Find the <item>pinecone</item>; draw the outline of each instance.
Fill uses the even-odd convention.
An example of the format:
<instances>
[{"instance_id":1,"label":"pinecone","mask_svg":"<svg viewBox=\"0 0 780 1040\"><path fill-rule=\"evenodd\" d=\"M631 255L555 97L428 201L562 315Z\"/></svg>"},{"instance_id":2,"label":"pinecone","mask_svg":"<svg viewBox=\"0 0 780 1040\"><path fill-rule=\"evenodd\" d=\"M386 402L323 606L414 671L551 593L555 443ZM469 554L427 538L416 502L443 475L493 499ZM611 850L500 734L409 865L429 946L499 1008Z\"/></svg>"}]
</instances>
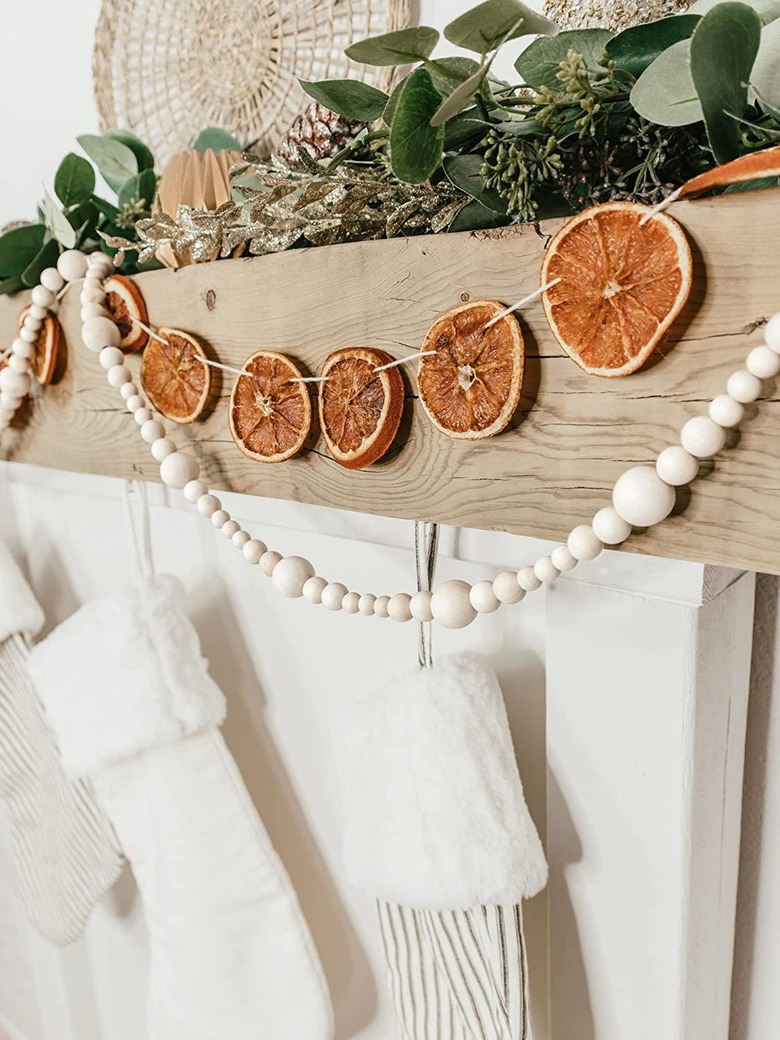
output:
<instances>
[{"instance_id":1,"label":"pinecone","mask_svg":"<svg viewBox=\"0 0 780 1040\"><path fill-rule=\"evenodd\" d=\"M278 156L288 162L296 162L299 150L303 147L316 160L330 159L352 142L368 124L341 116L314 102L307 107L293 122L276 150Z\"/></svg>"}]
</instances>

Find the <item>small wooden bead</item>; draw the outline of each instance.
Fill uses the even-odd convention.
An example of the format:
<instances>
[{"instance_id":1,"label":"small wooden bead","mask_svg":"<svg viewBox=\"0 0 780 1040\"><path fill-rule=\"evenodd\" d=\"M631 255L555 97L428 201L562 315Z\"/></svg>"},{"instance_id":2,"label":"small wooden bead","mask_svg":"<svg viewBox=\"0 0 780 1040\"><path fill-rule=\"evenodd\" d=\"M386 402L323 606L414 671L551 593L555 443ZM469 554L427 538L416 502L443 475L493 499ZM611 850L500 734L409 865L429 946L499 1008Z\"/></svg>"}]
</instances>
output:
<instances>
[{"instance_id":1,"label":"small wooden bead","mask_svg":"<svg viewBox=\"0 0 780 1040\"><path fill-rule=\"evenodd\" d=\"M435 620L444 627L451 629L461 629L467 627L475 620L477 613L470 601L471 586L465 581L447 581L434 591L431 602L431 609Z\"/></svg>"},{"instance_id":2,"label":"small wooden bead","mask_svg":"<svg viewBox=\"0 0 780 1040\"><path fill-rule=\"evenodd\" d=\"M138 395L138 387L133 381L123 384L120 388L120 394L126 402L132 397Z\"/></svg>"},{"instance_id":3,"label":"small wooden bead","mask_svg":"<svg viewBox=\"0 0 780 1040\"><path fill-rule=\"evenodd\" d=\"M87 271L88 263L86 255L79 250L67 250L59 255L57 262L57 270L66 282L70 282L75 281L84 277Z\"/></svg>"},{"instance_id":4,"label":"small wooden bead","mask_svg":"<svg viewBox=\"0 0 780 1040\"><path fill-rule=\"evenodd\" d=\"M140 394L136 394L127 398L126 403L126 408L130 413L134 414L141 410L145 409L146 405L145 399Z\"/></svg>"},{"instance_id":5,"label":"small wooden bead","mask_svg":"<svg viewBox=\"0 0 780 1040\"><path fill-rule=\"evenodd\" d=\"M193 480L188 483L182 491L186 500L192 503L197 503L200 498L208 494L208 486L201 480Z\"/></svg>"},{"instance_id":6,"label":"small wooden bead","mask_svg":"<svg viewBox=\"0 0 780 1040\"><path fill-rule=\"evenodd\" d=\"M42 320L34 316L29 312L24 319L23 325L34 332L38 333L42 326Z\"/></svg>"},{"instance_id":7,"label":"small wooden bead","mask_svg":"<svg viewBox=\"0 0 780 1040\"><path fill-rule=\"evenodd\" d=\"M328 584L327 580L319 576L315 576L308 579L303 586L302 594L304 599L308 602L314 605L320 605L322 602L322 595L323 591Z\"/></svg>"},{"instance_id":8,"label":"small wooden bead","mask_svg":"<svg viewBox=\"0 0 780 1040\"><path fill-rule=\"evenodd\" d=\"M104 347L99 356L99 363L103 369L108 370L115 366L124 364L125 356L121 350L117 347Z\"/></svg>"},{"instance_id":9,"label":"small wooden bead","mask_svg":"<svg viewBox=\"0 0 780 1040\"><path fill-rule=\"evenodd\" d=\"M174 454L177 450L176 444L170 439L166 437L161 437L153 442L150 447L152 457L159 463L170 455Z\"/></svg>"},{"instance_id":10,"label":"small wooden bead","mask_svg":"<svg viewBox=\"0 0 780 1040\"><path fill-rule=\"evenodd\" d=\"M534 592L541 588L542 583L536 574L533 568L529 566L521 569L517 572L516 580L520 588L525 592Z\"/></svg>"},{"instance_id":11,"label":"small wooden bead","mask_svg":"<svg viewBox=\"0 0 780 1040\"><path fill-rule=\"evenodd\" d=\"M82 323L93 317L108 317L108 313L103 305L95 303L86 303L81 306L80 315Z\"/></svg>"},{"instance_id":12,"label":"small wooden bead","mask_svg":"<svg viewBox=\"0 0 780 1040\"><path fill-rule=\"evenodd\" d=\"M134 411L134 417L135 421L139 427L153 418L153 412L147 407L143 407Z\"/></svg>"},{"instance_id":13,"label":"small wooden bead","mask_svg":"<svg viewBox=\"0 0 780 1040\"><path fill-rule=\"evenodd\" d=\"M252 537L250 535L246 530L240 529L234 533L231 540L235 548L242 550Z\"/></svg>"},{"instance_id":14,"label":"small wooden bead","mask_svg":"<svg viewBox=\"0 0 780 1040\"><path fill-rule=\"evenodd\" d=\"M38 319L42 321L46 317L48 309L35 304L31 304L30 307L29 314L33 317Z\"/></svg>"},{"instance_id":15,"label":"small wooden bead","mask_svg":"<svg viewBox=\"0 0 780 1040\"><path fill-rule=\"evenodd\" d=\"M698 475L700 464L698 458L683 446L677 445L668 448L661 452L656 462L656 470L661 480L673 487L678 487L690 484ZM722 431L721 427L716 427Z\"/></svg>"},{"instance_id":16,"label":"small wooden bead","mask_svg":"<svg viewBox=\"0 0 780 1040\"><path fill-rule=\"evenodd\" d=\"M714 457L722 450L726 442L726 434L723 428L716 423L708 416L699 416L688 421L681 431L681 443L683 448L692 455L699 459L706 459Z\"/></svg>"},{"instance_id":17,"label":"small wooden bead","mask_svg":"<svg viewBox=\"0 0 780 1040\"><path fill-rule=\"evenodd\" d=\"M243 546L242 553L246 561L251 565L258 565L267 551L267 546L262 541L255 539L251 539ZM198 500L198 508L202 513L201 503L204 499ZM203 496L210 498L215 498L215 496ZM212 515L208 512L206 515Z\"/></svg>"},{"instance_id":18,"label":"small wooden bead","mask_svg":"<svg viewBox=\"0 0 780 1040\"><path fill-rule=\"evenodd\" d=\"M47 289L56 294L64 287L65 282L58 270L54 267L45 268L41 273L40 278L40 283Z\"/></svg>"},{"instance_id":19,"label":"small wooden bead","mask_svg":"<svg viewBox=\"0 0 780 1040\"><path fill-rule=\"evenodd\" d=\"M534 567L534 571L537 577L542 583L547 584L554 582L559 578L561 573L555 565L550 557L546 556L537 561Z\"/></svg>"},{"instance_id":20,"label":"small wooden bead","mask_svg":"<svg viewBox=\"0 0 780 1040\"><path fill-rule=\"evenodd\" d=\"M402 624L412 620L412 614L410 606L412 596L405 593L399 593L391 597L388 606L388 614L391 619Z\"/></svg>"},{"instance_id":21,"label":"small wooden bead","mask_svg":"<svg viewBox=\"0 0 780 1040\"><path fill-rule=\"evenodd\" d=\"M82 326L82 339L86 348L98 354L106 346L118 346L121 336L118 328L111 319L103 317L91 317Z\"/></svg>"},{"instance_id":22,"label":"small wooden bead","mask_svg":"<svg viewBox=\"0 0 780 1040\"><path fill-rule=\"evenodd\" d=\"M613 507L605 507L596 514L592 522L592 527L595 537L605 545L619 545L626 541L632 533L632 526L621 518Z\"/></svg>"},{"instance_id":23,"label":"small wooden bead","mask_svg":"<svg viewBox=\"0 0 780 1040\"><path fill-rule=\"evenodd\" d=\"M231 519L229 512L224 509L219 509L213 513L210 519L214 527L219 530Z\"/></svg>"},{"instance_id":24,"label":"small wooden bead","mask_svg":"<svg viewBox=\"0 0 780 1040\"><path fill-rule=\"evenodd\" d=\"M85 283L80 294L80 301L81 305L92 303L103 305L105 301L106 295L103 288Z\"/></svg>"},{"instance_id":25,"label":"small wooden bead","mask_svg":"<svg viewBox=\"0 0 780 1040\"><path fill-rule=\"evenodd\" d=\"M7 363L10 368L14 371L26 374L29 373L30 367L28 360L12 353Z\"/></svg>"},{"instance_id":26,"label":"small wooden bead","mask_svg":"<svg viewBox=\"0 0 780 1040\"><path fill-rule=\"evenodd\" d=\"M192 480L197 478L200 468L198 460L188 453L178 451L164 458L160 466L160 475L163 483L172 488L182 489Z\"/></svg>"},{"instance_id":27,"label":"small wooden bead","mask_svg":"<svg viewBox=\"0 0 780 1040\"><path fill-rule=\"evenodd\" d=\"M22 358L27 359L31 358L35 353L35 346L20 337L18 337L13 340L11 349L13 354Z\"/></svg>"},{"instance_id":28,"label":"small wooden bead","mask_svg":"<svg viewBox=\"0 0 780 1040\"><path fill-rule=\"evenodd\" d=\"M118 388L127 383L132 381L132 373L125 365L121 364L112 366L107 372L106 377L109 385L115 388Z\"/></svg>"},{"instance_id":29,"label":"small wooden bead","mask_svg":"<svg viewBox=\"0 0 780 1040\"><path fill-rule=\"evenodd\" d=\"M418 621L425 623L429 623L433 620L433 616L431 608L432 592L428 590L421 590L414 594L411 599L410 608L413 618Z\"/></svg>"},{"instance_id":30,"label":"small wooden bead","mask_svg":"<svg viewBox=\"0 0 780 1040\"><path fill-rule=\"evenodd\" d=\"M113 273L115 266L112 258L105 253L98 251L88 254L88 267L99 270L107 274Z\"/></svg>"},{"instance_id":31,"label":"small wooden bead","mask_svg":"<svg viewBox=\"0 0 780 1040\"><path fill-rule=\"evenodd\" d=\"M18 333L18 337L24 341L33 344L37 342L38 336L38 332L33 330L25 325L24 324Z\"/></svg>"},{"instance_id":32,"label":"small wooden bead","mask_svg":"<svg viewBox=\"0 0 780 1040\"><path fill-rule=\"evenodd\" d=\"M301 556L291 556L283 559L276 565L272 578L274 586L281 594L289 598L300 598L303 593L303 587L308 580L315 576L315 570L311 562Z\"/></svg>"},{"instance_id":33,"label":"small wooden bead","mask_svg":"<svg viewBox=\"0 0 780 1040\"><path fill-rule=\"evenodd\" d=\"M272 551L266 551L260 559L260 567L264 574L269 577L273 576L274 571L283 558L278 552Z\"/></svg>"},{"instance_id":34,"label":"small wooden bead","mask_svg":"<svg viewBox=\"0 0 780 1040\"><path fill-rule=\"evenodd\" d=\"M212 494L204 494L198 498L196 504L198 511L203 517L210 518L216 512L223 507L219 498ZM264 546L263 552L267 551ZM259 558L256 562L259 562Z\"/></svg>"},{"instance_id":35,"label":"small wooden bead","mask_svg":"<svg viewBox=\"0 0 780 1040\"><path fill-rule=\"evenodd\" d=\"M355 592L349 592L344 598L342 605L343 611L348 614L355 615L359 612L359 608L360 594Z\"/></svg>"},{"instance_id":36,"label":"small wooden bead","mask_svg":"<svg viewBox=\"0 0 780 1040\"><path fill-rule=\"evenodd\" d=\"M221 529L221 533L228 539L232 540L235 534L241 531L241 524L234 520L229 520Z\"/></svg>"},{"instance_id":37,"label":"small wooden bead","mask_svg":"<svg viewBox=\"0 0 780 1040\"><path fill-rule=\"evenodd\" d=\"M505 571L496 576L493 582L493 589L497 598L502 604L513 605L518 603L525 599L526 591L519 586L517 572Z\"/></svg>"},{"instance_id":38,"label":"small wooden bead","mask_svg":"<svg viewBox=\"0 0 780 1040\"><path fill-rule=\"evenodd\" d=\"M23 398L17 395L4 390L0 391L0 405L5 411L10 412L13 416L22 402Z\"/></svg>"},{"instance_id":39,"label":"small wooden bead","mask_svg":"<svg viewBox=\"0 0 780 1040\"><path fill-rule=\"evenodd\" d=\"M760 379L744 369L732 374L727 383L728 394L736 401L743 404L754 403L763 394L763 386Z\"/></svg>"},{"instance_id":40,"label":"small wooden bead","mask_svg":"<svg viewBox=\"0 0 780 1040\"><path fill-rule=\"evenodd\" d=\"M618 480L613 491L613 505L618 514L632 527L646 528L662 522L673 510L676 499L674 489L660 478L655 469L647 466L639 466L626 471Z\"/></svg>"},{"instance_id":41,"label":"small wooden bead","mask_svg":"<svg viewBox=\"0 0 780 1040\"><path fill-rule=\"evenodd\" d=\"M33 303L40 307L50 308L56 300L56 294L44 286L39 284L32 288L31 299Z\"/></svg>"},{"instance_id":42,"label":"small wooden bead","mask_svg":"<svg viewBox=\"0 0 780 1040\"><path fill-rule=\"evenodd\" d=\"M384 595L379 597L375 600L374 611L375 616L386 620L389 616L388 609L390 598L389 596Z\"/></svg>"},{"instance_id":43,"label":"small wooden bead","mask_svg":"<svg viewBox=\"0 0 780 1040\"><path fill-rule=\"evenodd\" d=\"M364 616L373 616L376 598L373 594L364 594L360 596L358 607L359 613Z\"/></svg>"},{"instance_id":44,"label":"small wooden bead","mask_svg":"<svg viewBox=\"0 0 780 1040\"><path fill-rule=\"evenodd\" d=\"M0 371L0 390L8 392L9 394L20 398L26 395L30 389L30 379L28 375L14 371L7 367Z\"/></svg>"},{"instance_id":45,"label":"small wooden bead","mask_svg":"<svg viewBox=\"0 0 780 1040\"><path fill-rule=\"evenodd\" d=\"M735 428L743 421L745 413L745 406L727 394L722 394L715 397L710 405L709 412L710 417L719 425L725 428Z\"/></svg>"},{"instance_id":46,"label":"small wooden bead","mask_svg":"<svg viewBox=\"0 0 780 1040\"><path fill-rule=\"evenodd\" d=\"M581 525L573 530L570 534L567 543L567 547L574 558L580 562L591 561L597 558L603 550L604 546L591 525Z\"/></svg>"},{"instance_id":47,"label":"small wooden bead","mask_svg":"<svg viewBox=\"0 0 780 1040\"><path fill-rule=\"evenodd\" d=\"M150 419L141 426L140 431L142 439L147 443L151 445L157 440L164 439L165 435L165 427L158 420Z\"/></svg>"},{"instance_id":48,"label":"small wooden bead","mask_svg":"<svg viewBox=\"0 0 780 1040\"><path fill-rule=\"evenodd\" d=\"M322 604L328 611L337 611L341 610L343 601L349 590L341 583L328 583L322 591Z\"/></svg>"},{"instance_id":49,"label":"small wooden bead","mask_svg":"<svg viewBox=\"0 0 780 1040\"><path fill-rule=\"evenodd\" d=\"M490 580L484 580L476 584L472 587L469 595L471 606L480 614L491 614L496 612L501 606L501 602L496 595L494 589L494 582Z\"/></svg>"},{"instance_id":50,"label":"small wooden bead","mask_svg":"<svg viewBox=\"0 0 780 1040\"><path fill-rule=\"evenodd\" d=\"M764 336L766 344L776 353L780 354L780 313L777 313L769 320L764 330Z\"/></svg>"},{"instance_id":51,"label":"small wooden bead","mask_svg":"<svg viewBox=\"0 0 780 1040\"><path fill-rule=\"evenodd\" d=\"M578 562L570 553L567 545L559 545L552 553L551 558L554 565L561 573L566 573L576 568Z\"/></svg>"},{"instance_id":52,"label":"small wooden bead","mask_svg":"<svg viewBox=\"0 0 780 1040\"><path fill-rule=\"evenodd\" d=\"M755 348L749 353L746 362L746 370L761 380L774 379L780 372L780 356L767 346L763 345Z\"/></svg>"}]
</instances>

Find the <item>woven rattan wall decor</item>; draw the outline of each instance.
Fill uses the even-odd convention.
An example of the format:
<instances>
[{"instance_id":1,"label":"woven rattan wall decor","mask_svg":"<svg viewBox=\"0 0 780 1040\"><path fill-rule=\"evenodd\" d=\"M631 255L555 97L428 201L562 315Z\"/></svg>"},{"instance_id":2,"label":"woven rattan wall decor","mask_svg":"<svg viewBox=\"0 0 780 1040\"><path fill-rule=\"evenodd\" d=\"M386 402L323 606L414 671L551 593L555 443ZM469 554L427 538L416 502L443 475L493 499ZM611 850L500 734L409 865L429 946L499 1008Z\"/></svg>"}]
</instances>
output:
<instances>
[{"instance_id":1,"label":"woven rattan wall decor","mask_svg":"<svg viewBox=\"0 0 780 1040\"><path fill-rule=\"evenodd\" d=\"M415 7L413 0L191 0L104 0L97 28L94 56L95 91L101 129L119 126L132 130L147 142L162 165L173 153L189 147L204 125L224 126L246 146L255 142L259 154L269 154L308 101L296 81L341 78L350 72L386 88L392 70L370 69L350 63L342 51L353 41L410 25Z\"/></svg>"}]
</instances>

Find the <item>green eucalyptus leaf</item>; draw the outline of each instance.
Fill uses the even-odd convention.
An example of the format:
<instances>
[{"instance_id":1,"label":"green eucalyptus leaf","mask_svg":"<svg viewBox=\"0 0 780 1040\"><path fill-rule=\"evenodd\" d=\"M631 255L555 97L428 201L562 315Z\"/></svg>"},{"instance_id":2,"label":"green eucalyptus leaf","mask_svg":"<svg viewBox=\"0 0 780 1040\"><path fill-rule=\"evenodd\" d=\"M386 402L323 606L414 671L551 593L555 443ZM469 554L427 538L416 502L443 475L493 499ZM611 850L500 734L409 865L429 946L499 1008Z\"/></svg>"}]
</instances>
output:
<instances>
[{"instance_id":1,"label":"green eucalyptus leaf","mask_svg":"<svg viewBox=\"0 0 780 1040\"><path fill-rule=\"evenodd\" d=\"M127 180L118 193L118 202L120 207L139 201L143 202L147 208L152 204L157 184L157 178L153 170L147 169Z\"/></svg>"},{"instance_id":2,"label":"green eucalyptus leaf","mask_svg":"<svg viewBox=\"0 0 780 1040\"><path fill-rule=\"evenodd\" d=\"M491 128L493 124L485 120L477 108L470 108L449 121L445 127L445 142L444 147L446 151L455 150L461 150L471 144L475 144L482 140Z\"/></svg>"},{"instance_id":3,"label":"green eucalyptus leaf","mask_svg":"<svg viewBox=\"0 0 780 1040\"><path fill-rule=\"evenodd\" d=\"M112 129L105 132L104 136L116 140L130 148L136 156L139 172L148 169L153 169L155 164L153 155L150 149L137 136L126 130L122 129Z\"/></svg>"},{"instance_id":4,"label":"green eucalyptus leaf","mask_svg":"<svg viewBox=\"0 0 780 1040\"><path fill-rule=\"evenodd\" d=\"M455 56L426 61L424 66L429 72L436 89L445 97L476 73L480 68L480 63L471 58Z\"/></svg>"},{"instance_id":5,"label":"green eucalyptus leaf","mask_svg":"<svg viewBox=\"0 0 780 1040\"><path fill-rule=\"evenodd\" d=\"M459 85L440 105L431 120L431 125L435 127L442 126L450 119L457 115L466 108L469 103L480 90L484 83L487 73L488 65L478 66L477 71Z\"/></svg>"},{"instance_id":6,"label":"green eucalyptus leaf","mask_svg":"<svg viewBox=\"0 0 780 1040\"><path fill-rule=\"evenodd\" d=\"M538 90L543 86L557 89L561 86L558 76L560 69L560 63L566 59L570 50L582 55L588 68L595 68L603 58L606 46L613 38L614 34L607 29L587 29L561 32L555 36L539 37L520 55L515 64L515 68L526 84Z\"/></svg>"},{"instance_id":7,"label":"green eucalyptus leaf","mask_svg":"<svg viewBox=\"0 0 780 1040\"><path fill-rule=\"evenodd\" d=\"M110 220L114 220L118 216L119 212L118 207L107 200L93 194L91 200L100 213Z\"/></svg>"},{"instance_id":8,"label":"green eucalyptus leaf","mask_svg":"<svg viewBox=\"0 0 780 1040\"><path fill-rule=\"evenodd\" d=\"M56 174L54 182L54 190L57 197L64 206L69 207L79 205L89 199L95 187L95 170L89 161L74 153L68 153L61 162Z\"/></svg>"},{"instance_id":9,"label":"green eucalyptus leaf","mask_svg":"<svg viewBox=\"0 0 780 1040\"><path fill-rule=\"evenodd\" d=\"M216 152L227 150L243 152L243 147L232 134L218 127L209 127L201 131L194 143L193 148L201 153L211 149Z\"/></svg>"},{"instance_id":10,"label":"green eucalyptus leaf","mask_svg":"<svg viewBox=\"0 0 780 1040\"><path fill-rule=\"evenodd\" d=\"M752 7L759 15L764 24L768 24L776 19L780 18L780 0L745 0L746 5ZM689 14L705 15L725 1L723 0L697 0L689 9Z\"/></svg>"},{"instance_id":11,"label":"green eucalyptus leaf","mask_svg":"<svg viewBox=\"0 0 780 1040\"><path fill-rule=\"evenodd\" d=\"M557 31L555 24L518 0L487 0L462 15L445 27L444 34L447 40L455 45L479 54L486 54L505 42L529 35L554 35Z\"/></svg>"},{"instance_id":12,"label":"green eucalyptus leaf","mask_svg":"<svg viewBox=\"0 0 780 1040\"><path fill-rule=\"evenodd\" d=\"M42 271L49 267L55 266L60 253L60 250L56 241L50 239L44 243L36 256L21 274L21 279L25 287L31 288L38 285Z\"/></svg>"},{"instance_id":13,"label":"green eucalyptus leaf","mask_svg":"<svg viewBox=\"0 0 780 1040\"><path fill-rule=\"evenodd\" d=\"M11 276L20 276L42 247L46 229L42 223L25 225L8 231L0 236L0 275L4 278Z\"/></svg>"},{"instance_id":14,"label":"green eucalyptus leaf","mask_svg":"<svg viewBox=\"0 0 780 1040\"><path fill-rule=\"evenodd\" d=\"M655 124L671 127L684 126L703 120L703 112L691 73L690 62L691 40L683 40L671 46L656 59L637 80L631 92L631 102L637 113Z\"/></svg>"},{"instance_id":15,"label":"green eucalyptus leaf","mask_svg":"<svg viewBox=\"0 0 780 1040\"><path fill-rule=\"evenodd\" d=\"M780 108L780 20L777 20L763 29L759 52L751 74L751 83L764 110L777 120L777 113Z\"/></svg>"},{"instance_id":16,"label":"green eucalyptus leaf","mask_svg":"<svg viewBox=\"0 0 780 1040\"><path fill-rule=\"evenodd\" d=\"M504 226L510 223L510 218L504 214L498 213L475 200L471 200L460 209L450 224L448 229L450 233L492 229Z\"/></svg>"},{"instance_id":17,"label":"green eucalyptus leaf","mask_svg":"<svg viewBox=\"0 0 780 1040\"><path fill-rule=\"evenodd\" d=\"M390 135L390 146L393 171L400 180L409 183L420 183L429 179L441 162L445 134L443 126L432 127L431 120L440 105L441 97L434 87L430 74L424 69L417 69L408 78L400 96Z\"/></svg>"},{"instance_id":18,"label":"green eucalyptus leaf","mask_svg":"<svg viewBox=\"0 0 780 1040\"><path fill-rule=\"evenodd\" d=\"M436 29L424 26L415 26L369 38L355 43L346 49L345 54L352 60L359 63L375 66L390 66L403 65L423 61L429 58L440 38L440 34Z\"/></svg>"},{"instance_id":19,"label":"green eucalyptus leaf","mask_svg":"<svg viewBox=\"0 0 780 1040\"><path fill-rule=\"evenodd\" d=\"M23 290L25 286L20 275L13 275L0 279L0 295L13 294Z\"/></svg>"},{"instance_id":20,"label":"green eucalyptus leaf","mask_svg":"<svg viewBox=\"0 0 780 1040\"><path fill-rule=\"evenodd\" d=\"M408 79L408 76L397 83L390 95L388 101L382 114L382 118L384 122L388 127L392 125L399 99Z\"/></svg>"},{"instance_id":21,"label":"green eucalyptus leaf","mask_svg":"<svg viewBox=\"0 0 780 1040\"><path fill-rule=\"evenodd\" d=\"M388 95L377 88L358 80L332 80L315 82L300 81L301 86L308 95L332 111L348 118L365 122L372 122L382 116L389 100Z\"/></svg>"},{"instance_id":22,"label":"green eucalyptus leaf","mask_svg":"<svg viewBox=\"0 0 780 1040\"><path fill-rule=\"evenodd\" d=\"M106 135L87 135L78 136L77 140L86 153L95 163L104 179L114 191L118 192L127 179L138 172L138 161L133 151L125 144Z\"/></svg>"},{"instance_id":23,"label":"green eucalyptus leaf","mask_svg":"<svg viewBox=\"0 0 780 1040\"><path fill-rule=\"evenodd\" d=\"M494 189L486 187L482 169L484 161L482 156L470 154L447 157L442 164L445 173L451 183L493 212L503 215L507 212L507 200Z\"/></svg>"},{"instance_id":24,"label":"green eucalyptus leaf","mask_svg":"<svg viewBox=\"0 0 780 1040\"><path fill-rule=\"evenodd\" d=\"M664 18L657 21L631 27L611 39L606 46L607 54L617 67L638 78L664 51L673 45L691 37L700 19L699 16L687 14Z\"/></svg>"},{"instance_id":25,"label":"green eucalyptus leaf","mask_svg":"<svg viewBox=\"0 0 780 1040\"><path fill-rule=\"evenodd\" d=\"M91 197L77 206L69 208L66 214L67 219L73 228L78 232L86 222L92 227L96 226L99 216L99 212Z\"/></svg>"},{"instance_id":26,"label":"green eucalyptus leaf","mask_svg":"<svg viewBox=\"0 0 780 1040\"><path fill-rule=\"evenodd\" d=\"M44 189L44 196L42 203L45 224L51 235L55 239L66 249L71 249L75 247L76 237L74 229L63 212L48 192Z\"/></svg>"},{"instance_id":27,"label":"green eucalyptus leaf","mask_svg":"<svg viewBox=\"0 0 780 1040\"><path fill-rule=\"evenodd\" d=\"M740 130L735 117L740 118L744 115L748 102L748 84L761 42L761 19L753 8L743 3L725 2L716 6L700 20L691 40L691 73L701 102L710 145L717 161L724 164L740 155Z\"/></svg>"}]
</instances>

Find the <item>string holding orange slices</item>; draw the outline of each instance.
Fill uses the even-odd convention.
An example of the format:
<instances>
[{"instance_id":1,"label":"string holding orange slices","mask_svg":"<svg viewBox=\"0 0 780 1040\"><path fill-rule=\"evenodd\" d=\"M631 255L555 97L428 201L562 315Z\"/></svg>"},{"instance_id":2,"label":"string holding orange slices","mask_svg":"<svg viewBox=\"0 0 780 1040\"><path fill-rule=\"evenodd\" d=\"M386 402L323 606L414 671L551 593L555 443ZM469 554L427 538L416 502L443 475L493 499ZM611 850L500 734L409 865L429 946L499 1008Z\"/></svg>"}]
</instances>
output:
<instances>
[{"instance_id":1,"label":"string holding orange slices","mask_svg":"<svg viewBox=\"0 0 780 1040\"><path fill-rule=\"evenodd\" d=\"M62 333L59 321L49 312L41 320L41 326L36 339L33 344L34 351L33 355L29 360L31 374L40 385L49 385L55 377ZM22 328L26 317L32 308L28 305L20 311L17 321L18 329Z\"/></svg>"},{"instance_id":2,"label":"string holding orange slices","mask_svg":"<svg viewBox=\"0 0 780 1040\"><path fill-rule=\"evenodd\" d=\"M144 351L141 366L141 381L145 392L154 408L165 417L180 424L190 424L199 418L209 403L212 393L214 381L212 369L200 359L207 359L205 348L194 336L177 329L160 327L155 337L150 338Z\"/></svg>"},{"instance_id":3,"label":"string holding orange slices","mask_svg":"<svg viewBox=\"0 0 780 1040\"><path fill-rule=\"evenodd\" d=\"M303 378L302 373L290 358L278 352L261 350L253 354L243 366L245 374L238 375L231 395L229 415L230 432L236 444L247 457L263 463L280 463L295 456L305 444L311 429L312 411L309 393L305 383L297 381Z\"/></svg>"}]
</instances>

